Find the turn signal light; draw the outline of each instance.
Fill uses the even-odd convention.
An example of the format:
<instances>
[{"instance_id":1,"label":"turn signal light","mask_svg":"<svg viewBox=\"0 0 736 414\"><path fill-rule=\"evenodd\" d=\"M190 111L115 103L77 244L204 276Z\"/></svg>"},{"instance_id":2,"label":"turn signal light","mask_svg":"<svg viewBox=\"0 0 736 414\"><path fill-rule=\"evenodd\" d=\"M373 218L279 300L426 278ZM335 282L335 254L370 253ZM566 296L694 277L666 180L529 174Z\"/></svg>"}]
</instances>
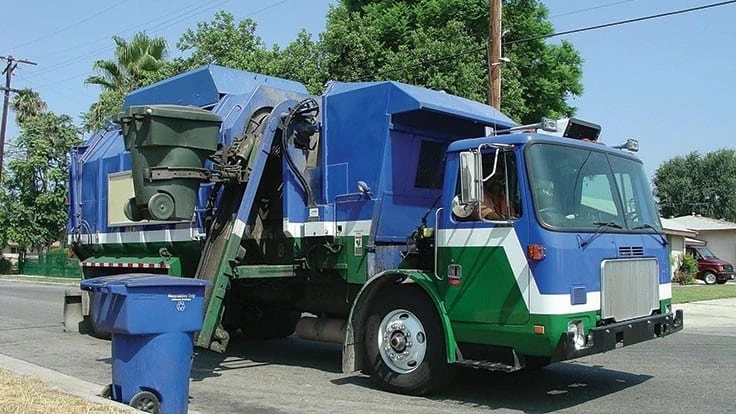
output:
<instances>
[{"instance_id":1,"label":"turn signal light","mask_svg":"<svg viewBox=\"0 0 736 414\"><path fill-rule=\"evenodd\" d=\"M544 259L545 255L544 252L544 248L542 245L538 244L529 244L527 247L527 256L529 259L536 260L540 260Z\"/></svg>"}]
</instances>

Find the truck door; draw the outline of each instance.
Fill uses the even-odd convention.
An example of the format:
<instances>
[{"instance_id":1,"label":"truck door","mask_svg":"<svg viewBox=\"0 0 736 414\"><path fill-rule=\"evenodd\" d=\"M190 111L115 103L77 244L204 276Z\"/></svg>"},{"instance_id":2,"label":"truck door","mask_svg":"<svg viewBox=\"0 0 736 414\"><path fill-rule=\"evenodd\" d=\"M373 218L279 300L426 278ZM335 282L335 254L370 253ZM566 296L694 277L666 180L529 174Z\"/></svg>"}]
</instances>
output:
<instances>
[{"instance_id":1,"label":"truck door","mask_svg":"<svg viewBox=\"0 0 736 414\"><path fill-rule=\"evenodd\" d=\"M445 195L446 204L438 214L436 275L443 286L445 305L451 320L455 323L511 325L525 324L529 318L529 268L522 242L528 238L528 214L525 210L521 190L523 181L513 148L479 148L479 156L468 152L458 158L450 157L447 165ZM474 181L477 187L467 189L467 184ZM474 165L467 165L471 159L475 159Z\"/></svg>"}]
</instances>

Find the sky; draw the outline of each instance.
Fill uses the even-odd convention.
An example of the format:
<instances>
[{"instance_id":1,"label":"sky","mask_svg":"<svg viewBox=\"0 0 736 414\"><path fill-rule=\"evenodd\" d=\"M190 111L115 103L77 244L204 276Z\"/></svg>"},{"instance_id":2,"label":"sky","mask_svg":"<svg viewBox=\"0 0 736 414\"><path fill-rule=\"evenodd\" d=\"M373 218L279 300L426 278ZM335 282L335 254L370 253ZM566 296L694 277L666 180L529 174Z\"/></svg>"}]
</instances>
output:
<instances>
[{"instance_id":1,"label":"sky","mask_svg":"<svg viewBox=\"0 0 736 414\"><path fill-rule=\"evenodd\" d=\"M583 58L583 95L569 100L577 109L576 117L602 125L601 140L609 144L619 144L631 137L639 140L641 157L650 176L664 161L696 151L702 154L724 148L735 149L734 110L730 105L736 95L736 54L732 51L736 36L736 3L710 9L551 38L549 43L558 43L563 39L572 43ZM168 40L172 57L177 55L176 42L186 29L195 27L197 22L210 21L217 10L227 10L238 20L248 17L258 22L257 33L268 46L288 44L302 28L316 36L324 30L327 11L338 0L76 0L64 1L32 0L0 0L0 54L37 62L37 66L21 65L13 72L12 88L33 88L56 114L69 114L79 123L79 114L89 109L100 93L98 86L84 84L84 79L94 74L91 67L96 59L113 59L113 34L130 39L135 32L144 31L151 37L162 36ZM680 10L720 2L712 0L543 0L556 33ZM19 133L10 112L6 143Z\"/></svg>"}]
</instances>

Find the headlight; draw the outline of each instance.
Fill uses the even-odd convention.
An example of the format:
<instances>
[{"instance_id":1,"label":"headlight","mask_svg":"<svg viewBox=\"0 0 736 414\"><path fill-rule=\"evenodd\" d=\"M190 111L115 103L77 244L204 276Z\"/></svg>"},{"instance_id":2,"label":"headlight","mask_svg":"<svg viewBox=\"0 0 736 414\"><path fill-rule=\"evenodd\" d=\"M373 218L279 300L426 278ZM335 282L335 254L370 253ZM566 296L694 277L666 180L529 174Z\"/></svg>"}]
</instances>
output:
<instances>
[{"instance_id":1,"label":"headlight","mask_svg":"<svg viewBox=\"0 0 736 414\"><path fill-rule=\"evenodd\" d=\"M567 327L568 336L572 338L576 349L582 349L586 344L586 338L585 334L584 323L578 320L568 322L568 329Z\"/></svg>"}]
</instances>

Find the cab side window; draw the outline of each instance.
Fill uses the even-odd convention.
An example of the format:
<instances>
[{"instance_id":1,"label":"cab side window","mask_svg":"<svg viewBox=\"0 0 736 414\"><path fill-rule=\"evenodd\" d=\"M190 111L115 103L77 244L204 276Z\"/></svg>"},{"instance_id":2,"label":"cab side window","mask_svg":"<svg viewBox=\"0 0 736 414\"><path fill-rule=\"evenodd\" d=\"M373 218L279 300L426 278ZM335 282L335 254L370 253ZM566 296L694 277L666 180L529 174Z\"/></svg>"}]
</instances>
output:
<instances>
[{"instance_id":1,"label":"cab side window","mask_svg":"<svg viewBox=\"0 0 736 414\"><path fill-rule=\"evenodd\" d=\"M512 220L521 217L521 207L518 176L516 166L516 161L512 152L505 151L499 154L496 170L494 172L495 151L482 154L482 168L483 190L482 199L478 200L472 208L465 211L454 211L455 220L466 221L493 220ZM460 195L459 177L456 193Z\"/></svg>"}]
</instances>

